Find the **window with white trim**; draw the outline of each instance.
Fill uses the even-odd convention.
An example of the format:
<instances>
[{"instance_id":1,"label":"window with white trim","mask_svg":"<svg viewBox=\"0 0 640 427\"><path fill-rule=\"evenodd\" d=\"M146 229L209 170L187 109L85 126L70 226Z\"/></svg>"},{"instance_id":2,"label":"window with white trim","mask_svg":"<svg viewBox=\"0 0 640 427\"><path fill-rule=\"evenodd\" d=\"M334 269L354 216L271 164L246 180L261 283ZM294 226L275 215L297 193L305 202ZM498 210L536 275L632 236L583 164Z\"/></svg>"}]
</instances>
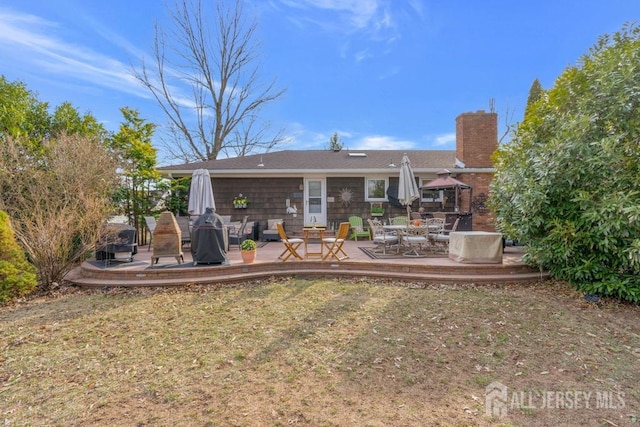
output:
<instances>
[{"instance_id":1,"label":"window with white trim","mask_svg":"<svg viewBox=\"0 0 640 427\"><path fill-rule=\"evenodd\" d=\"M444 194L444 190L435 190L431 189L421 188L421 202L429 203L430 202L442 202ZM421 179L421 187L430 181L429 180Z\"/></svg>"},{"instance_id":2,"label":"window with white trim","mask_svg":"<svg viewBox=\"0 0 640 427\"><path fill-rule=\"evenodd\" d=\"M387 201L388 178L376 177L365 177L365 201Z\"/></svg>"}]
</instances>

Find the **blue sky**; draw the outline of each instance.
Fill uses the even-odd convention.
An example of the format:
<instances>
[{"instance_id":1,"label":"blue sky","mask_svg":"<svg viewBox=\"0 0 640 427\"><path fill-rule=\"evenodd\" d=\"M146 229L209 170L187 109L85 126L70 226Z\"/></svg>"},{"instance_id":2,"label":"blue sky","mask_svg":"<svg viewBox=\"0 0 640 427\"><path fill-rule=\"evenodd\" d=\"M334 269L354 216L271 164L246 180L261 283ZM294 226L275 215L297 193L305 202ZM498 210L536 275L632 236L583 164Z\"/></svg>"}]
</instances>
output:
<instances>
[{"instance_id":1,"label":"blue sky","mask_svg":"<svg viewBox=\"0 0 640 427\"><path fill-rule=\"evenodd\" d=\"M619 30L625 22L636 22L640 17L640 0L545 0L537 2L490 0L246 0L245 11L258 20L262 76L266 79L276 78L279 86L288 89L284 96L263 113L277 128L284 128L289 141L282 149L326 149L330 136L336 131L348 149L454 149L455 116L467 111L488 110L490 100L494 98L502 132L507 113L513 123L521 120L530 86L536 77L548 89L565 68L576 64L601 35ZM10 81L21 80L43 100L54 106L68 100L82 112L90 112L115 132L122 118L119 108L126 106L138 109L143 118L163 126L166 121L147 91L137 84L130 71L151 53L155 22L167 24L166 2L158 0L122 0L100 1L72 0L5 0L0 3L0 73Z\"/></svg>"}]
</instances>

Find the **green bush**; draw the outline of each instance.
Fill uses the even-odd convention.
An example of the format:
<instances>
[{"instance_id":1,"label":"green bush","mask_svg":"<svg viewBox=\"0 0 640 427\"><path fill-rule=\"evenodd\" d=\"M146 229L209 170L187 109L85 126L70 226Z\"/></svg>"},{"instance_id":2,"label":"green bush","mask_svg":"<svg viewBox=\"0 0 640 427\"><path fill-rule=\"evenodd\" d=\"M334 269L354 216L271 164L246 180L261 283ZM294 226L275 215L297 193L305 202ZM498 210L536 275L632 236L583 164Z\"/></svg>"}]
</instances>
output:
<instances>
[{"instance_id":1,"label":"green bush","mask_svg":"<svg viewBox=\"0 0 640 427\"><path fill-rule=\"evenodd\" d=\"M555 277L569 281L582 291L640 303L640 141L640 28L627 25L623 30L611 36L604 36L580 61L580 66L570 67L557 79L554 87L540 96L528 109L524 121L519 124L511 142L501 147L496 154L496 173L492 183L490 204L494 213L497 228L509 238L528 243L526 260L547 270Z\"/></svg>"},{"instance_id":2,"label":"green bush","mask_svg":"<svg viewBox=\"0 0 640 427\"><path fill-rule=\"evenodd\" d=\"M11 225L10 218L6 212L0 211L0 302L6 302L11 300L18 296L26 294L34 290L37 285L36 268L27 261L24 253L16 241L14 231Z\"/></svg>"}]
</instances>

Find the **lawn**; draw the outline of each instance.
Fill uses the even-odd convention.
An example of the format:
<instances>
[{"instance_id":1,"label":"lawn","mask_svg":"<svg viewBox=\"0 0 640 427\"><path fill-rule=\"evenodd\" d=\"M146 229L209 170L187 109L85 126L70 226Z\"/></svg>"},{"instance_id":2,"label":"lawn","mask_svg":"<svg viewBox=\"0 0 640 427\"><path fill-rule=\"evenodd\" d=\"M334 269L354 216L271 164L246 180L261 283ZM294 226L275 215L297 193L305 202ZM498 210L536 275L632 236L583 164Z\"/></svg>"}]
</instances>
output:
<instances>
[{"instance_id":1,"label":"lawn","mask_svg":"<svg viewBox=\"0 0 640 427\"><path fill-rule=\"evenodd\" d=\"M51 296L30 299L0 308L0 415L4 425L99 426L127 425L148 426L289 426L557 425L640 426L640 307L611 301L589 302L562 282L492 285L409 284L376 280L302 280L294 278L252 282L234 286L200 286L177 289L85 290L64 287ZM497 416L487 417L484 396L489 385L495 399L489 401Z\"/></svg>"}]
</instances>

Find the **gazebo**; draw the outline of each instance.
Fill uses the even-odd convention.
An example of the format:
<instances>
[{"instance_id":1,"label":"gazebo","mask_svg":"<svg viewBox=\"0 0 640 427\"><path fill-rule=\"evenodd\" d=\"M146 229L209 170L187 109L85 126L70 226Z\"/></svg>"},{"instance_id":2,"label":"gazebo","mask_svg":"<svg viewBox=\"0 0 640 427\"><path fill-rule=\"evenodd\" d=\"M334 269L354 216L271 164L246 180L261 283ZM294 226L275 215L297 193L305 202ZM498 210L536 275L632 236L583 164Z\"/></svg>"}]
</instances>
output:
<instances>
[{"instance_id":1,"label":"gazebo","mask_svg":"<svg viewBox=\"0 0 640 427\"><path fill-rule=\"evenodd\" d=\"M453 189L455 194L455 201L454 208L455 212L460 212L461 190L469 190L469 207L468 212L471 212L472 187L452 177L450 171L444 168L437 173L437 178L421 186L420 189L435 190L449 190Z\"/></svg>"}]
</instances>

